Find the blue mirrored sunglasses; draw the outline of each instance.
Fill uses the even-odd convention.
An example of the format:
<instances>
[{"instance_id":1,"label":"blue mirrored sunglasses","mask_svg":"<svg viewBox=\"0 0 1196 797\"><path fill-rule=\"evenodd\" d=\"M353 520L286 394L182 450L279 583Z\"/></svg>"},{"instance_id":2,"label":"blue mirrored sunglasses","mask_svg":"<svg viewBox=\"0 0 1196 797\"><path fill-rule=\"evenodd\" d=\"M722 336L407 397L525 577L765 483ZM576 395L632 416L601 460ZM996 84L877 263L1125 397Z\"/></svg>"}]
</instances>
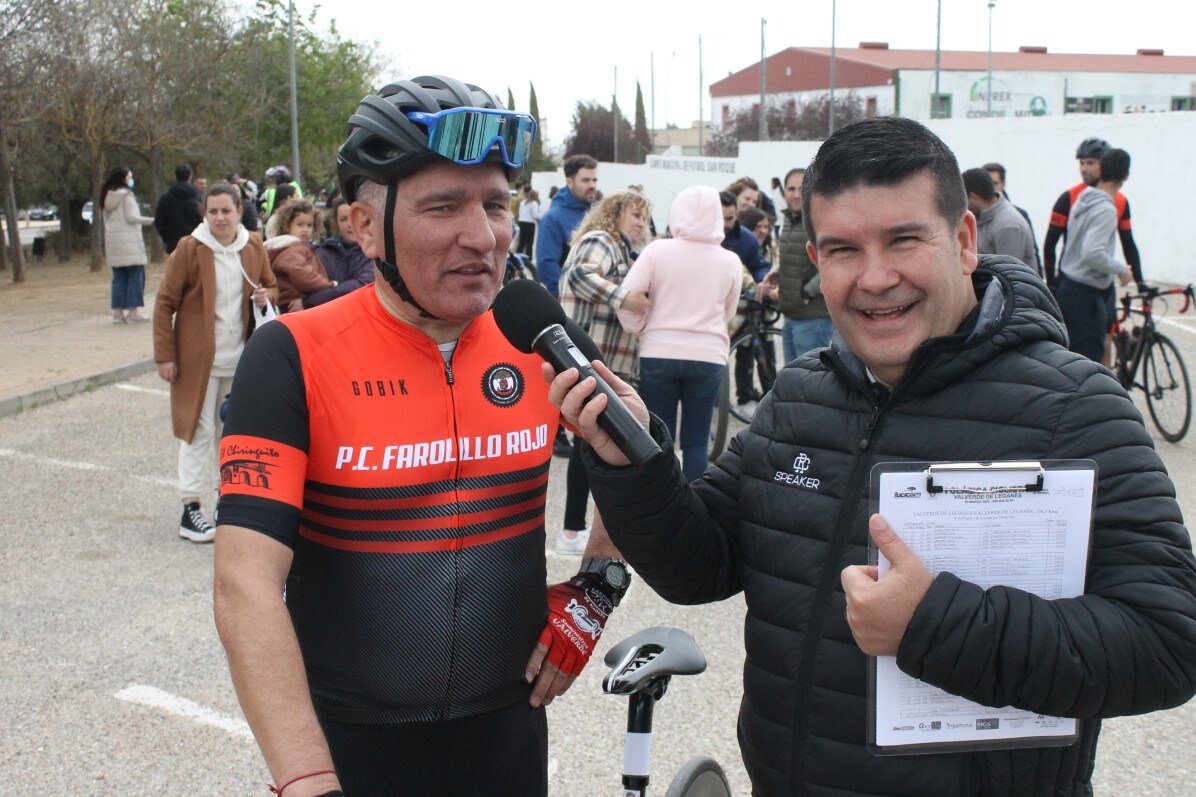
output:
<instances>
[{"instance_id":1,"label":"blue mirrored sunglasses","mask_svg":"<svg viewBox=\"0 0 1196 797\"><path fill-rule=\"evenodd\" d=\"M464 165L476 164L484 160L497 142L506 164L513 168L521 168L529 157L536 138L537 126L535 119L527 114L504 110L458 107L431 114L423 112L410 112L405 115L411 121L426 126L428 138L427 145L429 149L446 158Z\"/></svg>"}]
</instances>

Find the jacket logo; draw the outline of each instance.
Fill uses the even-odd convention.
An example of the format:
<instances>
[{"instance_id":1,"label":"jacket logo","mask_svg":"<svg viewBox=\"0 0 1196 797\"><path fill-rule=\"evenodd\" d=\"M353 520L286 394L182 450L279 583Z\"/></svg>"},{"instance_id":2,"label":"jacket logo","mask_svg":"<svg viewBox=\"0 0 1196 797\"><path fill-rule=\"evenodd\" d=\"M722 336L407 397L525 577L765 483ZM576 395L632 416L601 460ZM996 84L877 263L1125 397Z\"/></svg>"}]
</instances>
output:
<instances>
[{"instance_id":1,"label":"jacket logo","mask_svg":"<svg viewBox=\"0 0 1196 797\"><path fill-rule=\"evenodd\" d=\"M813 464L812 459L804 452L800 452L793 462L791 474L781 470L775 471L774 482L781 483L816 491L820 489L821 479L806 475Z\"/></svg>"},{"instance_id":2,"label":"jacket logo","mask_svg":"<svg viewBox=\"0 0 1196 797\"><path fill-rule=\"evenodd\" d=\"M524 392L524 382L523 375L514 365L507 363L499 363L489 368L483 376L481 385L483 394L490 403L499 407L509 407L519 402Z\"/></svg>"}]
</instances>

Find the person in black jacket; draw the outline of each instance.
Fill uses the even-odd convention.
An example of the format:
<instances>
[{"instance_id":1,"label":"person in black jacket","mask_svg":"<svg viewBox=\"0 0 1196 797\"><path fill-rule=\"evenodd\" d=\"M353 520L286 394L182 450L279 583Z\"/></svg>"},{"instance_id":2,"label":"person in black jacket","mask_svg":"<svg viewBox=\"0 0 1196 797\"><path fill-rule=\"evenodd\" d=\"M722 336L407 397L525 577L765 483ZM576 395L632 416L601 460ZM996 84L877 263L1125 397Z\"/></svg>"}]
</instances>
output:
<instances>
[{"instance_id":1,"label":"person in black jacket","mask_svg":"<svg viewBox=\"0 0 1196 797\"><path fill-rule=\"evenodd\" d=\"M808 353L784 368L751 423L700 479L688 485L671 455L633 468L595 422L607 399L583 403L593 389L571 369L553 380L549 397L584 437L593 494L612 541L648 584L669 601L690 604L722 600L743 590L746 599L744 692L738 734L754 794L830 797L976 795L1076 797L1090 794L1100 719L1179 706L1196 692L1196 563L1170 480L1130 399L1107 370L1068 350L1060 313L1039 276L1012 258L979 255L957 161L941 140L917 122L893 117L868 119L840 129L820 147L803 185L803 219L836 332L830 348ZM1004 585L983 589L946 571L933 576L869 506L869 472L876 463L894 461L1094 459L1099 471L1085 595L1050 601ZM904 674L984 705L1081 719L1078 741L1071 746L876 757L866 749L868 655L893 655ZM668 452L673 442L631 389L607 372L603 374ZM867 565L869 535L896 566L879 579Z\"/></svg>"},{"instance_id":2,"label":"person in black jacket","mask_svg":"<svg viewBox=\"0 0 1196 797\"><path fill-rule=\"evenodd\" d=\"M375 281L375 261L362 251L351 223L349 204L342 198L338 198L332 204L333 232L316 250L316 254L325 267L328 277L336 283L335 287L310 293L303 297L304 308L310 308L337 298Z\"/></svg>"},{"instance_id":3,"label":"person in black jacket","mask_svg":"<svg viewBox=\"0 0 1196 797\"><path fill-rule=\"evenodd\" d=\"M157 202L154 215L154 225L163 241L167 254L172 253L181 238L191 234L202 221L202 196L192 181L193 172L187 164L181 164L175 168L176 182L163 193Z\"/></svg>"}]
</instances>

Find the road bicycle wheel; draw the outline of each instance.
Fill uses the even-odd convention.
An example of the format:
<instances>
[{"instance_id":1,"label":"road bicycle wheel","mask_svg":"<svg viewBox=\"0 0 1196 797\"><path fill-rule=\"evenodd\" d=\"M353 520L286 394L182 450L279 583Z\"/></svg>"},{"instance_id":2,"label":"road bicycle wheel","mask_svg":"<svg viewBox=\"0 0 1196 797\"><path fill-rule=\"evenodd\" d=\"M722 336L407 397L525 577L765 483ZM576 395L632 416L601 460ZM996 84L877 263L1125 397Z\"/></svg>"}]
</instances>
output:
<instances>
[{"instance_id":1,"label":"road bicycle wheel","mask_svg":"<svg viewBox=\"0 0 1196 797\"><path fill-rule=\"evenodd\" d=\"M729 369L726 369L720 386L715 409L712 420L708 458L712 463L723 451L727 443L730 416L729 408L730 400L730 384L731 374Z\"/></svg>"},{"instance_id":2,"label":"road bicycle wheel","mask_svg":"<svg viewBox=\"0 0 1196 797\"><path fill-rule=\"evenodd\" d=\"M728 377L729 383L728 408L730 415L745 424L749 424L753 413L740 408L731 394L738 394L738 388L734 383L734 372L737 352L740 346L750 346L753 364L751 376L751 391L762 396L771 389L778 370L778 357L783 356L783 336L780 329L773 327L766 327L761 330L760 339L764 345L756 345L750 330L742 333L732 340L730 348L731 354L728 365Z\"/></svg>"},{"instance_id":3,"label":"road bicycle wheel","mask_svg":"<svg viewBox=\"0 0 1196 797\"><path fill-rule=\"evenodd\" d=\"M731 793L725 774L719 764L709 757L700 756L691 759L680 769L666 793L666 797L730 797Z\"/></svg>"},{"instance_id":4,"label":"road bicycle wheel","mask_svg":"<svg viewBox=\"0 0 1196 797\"><path fill-rule=\"evenodd\" d=\"M1146 395L1148 410L1153 422L1165 439L1170 442L1177 442L1185 436L1190 425L1192 410L1192 398L1187 369L1175 345L1165 336L1156 334L1145 354L1143 362L1143 385Z\"/></svg>"}]
</instances>

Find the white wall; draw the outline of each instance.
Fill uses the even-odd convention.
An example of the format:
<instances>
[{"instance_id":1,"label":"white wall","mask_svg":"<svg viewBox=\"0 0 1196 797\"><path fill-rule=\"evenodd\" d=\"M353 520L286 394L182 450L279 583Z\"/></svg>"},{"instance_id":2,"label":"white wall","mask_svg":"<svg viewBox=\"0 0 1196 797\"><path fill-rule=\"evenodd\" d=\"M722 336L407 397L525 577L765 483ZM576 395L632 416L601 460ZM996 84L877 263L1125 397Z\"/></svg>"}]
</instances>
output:
<instances>
[{"instance_id":1,"label":"white wall","mask_svg":"<svg viewBox=\"0 0 1196 797\"><path fill-rule=\"evenodd\" d=\"M1148 280L1184 284L1196 281L1196 233L1192 228L1192 197L1196 184L1193 149L1196 144L1196 111L1105 116L1073 115L1058 117L935 120L927 123L953 149L963 170L995 160L1007 167L1009 196L1030 214L1040 246L1045 234L1051 208L1060 193L1079 181L1074 149L1085 137L1100 136L1131 153L1131 177L1123 190L1130 202L1135 238ZM641 183L652 202L657 229L664 232L670 201L684 187L702 183L722 190L739 176L753 176L765 189L772 176L782 178L789 168L808 165L821 142L741 143L739 158L650 157L645 165L600 164L599 187L606 193ZM565 184L561 172L534 174L533 185L546 198L548 186Z\"/></svg>"}]
</instances>

